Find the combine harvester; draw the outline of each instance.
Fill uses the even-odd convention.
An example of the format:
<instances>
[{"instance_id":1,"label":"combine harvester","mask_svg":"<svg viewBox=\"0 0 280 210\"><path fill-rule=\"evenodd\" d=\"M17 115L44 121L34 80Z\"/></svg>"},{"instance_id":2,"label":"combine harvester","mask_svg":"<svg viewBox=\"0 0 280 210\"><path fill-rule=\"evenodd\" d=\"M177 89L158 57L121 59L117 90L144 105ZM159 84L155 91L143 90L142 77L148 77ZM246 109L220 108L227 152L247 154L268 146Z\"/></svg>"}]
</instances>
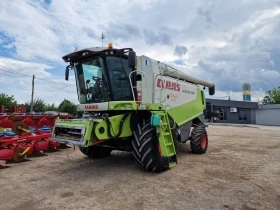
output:
<instances>
[{"instance_id":1,"label":"combine harvester","mask_svg":"<svg viewBox=\"0 0 280 210\"><path fill-rule=\"evenodd\" d=\"M21 162L25 159L26 155L29 155L33 153L40 153L50 149L63 148L61 144L50 140L51 133L56 119L60 118L65 119L69 118L71 115L36 115L31 114L19 113L10 114L2 113L0 116L0 160L10 161L17 162Z\"/></svg>"},{"instance_id":2,"label":"combine harvester","mask_svg":"<svg viewBox=\"0 0 280 210\"><path fill-rule=\"evenodd\" d=\"M112 150L128 151L132 152L135 159L139 166L148 171L163 171L173 167L177 164L177 150L178 144L190 142L192 152L198 154L206 153L208 146L208 137L203 113L206 108L205 96L199 85L209 87L209 95L214 95L215 87L213 83L190 76L165 64L145 56L137 56L132 48L120 49L113 48L111 42L107 48L93 47L74 52L63 57L64 61L70 64L66 69L65 79L68 80L70 70L74 72L76 80L78 98L80 103L79 110L89 112L92 117L88 119L56 119L51 140L54 141L78 146L83 154L91 158L100 158L109 156Z\"/></svg>"}]
</instances>

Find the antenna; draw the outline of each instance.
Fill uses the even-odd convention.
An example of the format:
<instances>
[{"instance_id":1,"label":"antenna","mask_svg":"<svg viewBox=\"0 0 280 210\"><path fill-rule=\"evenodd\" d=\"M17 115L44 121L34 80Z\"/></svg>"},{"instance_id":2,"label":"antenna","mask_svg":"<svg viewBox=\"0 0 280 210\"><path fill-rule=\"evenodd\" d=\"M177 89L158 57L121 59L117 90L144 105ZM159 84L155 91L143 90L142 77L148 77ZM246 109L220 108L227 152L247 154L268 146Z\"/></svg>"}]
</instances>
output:
<instances>
[{"instance_id":1,"label":"antenna","mask_svg":"<svg viewBox=\"0 0 280 210\"><path fill-rule=\"evenodd\" d=\"M103 41L105 38L105 36L102 31L102 37L101 35L102 43L102 48L103 46Z\"/></svg>"}]
</instances>

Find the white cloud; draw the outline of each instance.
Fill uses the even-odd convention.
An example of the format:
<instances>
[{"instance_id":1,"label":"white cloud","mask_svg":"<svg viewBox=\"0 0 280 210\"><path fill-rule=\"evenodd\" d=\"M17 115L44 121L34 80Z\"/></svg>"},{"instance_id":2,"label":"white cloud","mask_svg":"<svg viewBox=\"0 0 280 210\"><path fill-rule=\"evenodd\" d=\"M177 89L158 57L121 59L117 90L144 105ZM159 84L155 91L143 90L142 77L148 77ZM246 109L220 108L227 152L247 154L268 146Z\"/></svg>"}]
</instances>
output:
<instances>
[{"instance_id":1,"label":"white cloud","mask_svg":"<svg viewBox=\"0 0 280 210\"><path fill-rule=\"evenodd\" d=\"M54 67L44 64L29 62L19 61L17 60L0 57L0 77L1 91L9 95L14 95L15 99L20 103L24 103L31 100L32 84L32 75L35 74L34 91L34 98L40 98L49 103L53 103L56 101L61 101L65 98L74 102L77 103L75 84L73 75L71 75L68 82L64 81L64 77L55 76L49 72ZM55 85L53 82L60 83Z\"/></svg>"},{"instance_id":2,"label":"white cloud","mask_svg":"<svg viewBox=\"0 0 280 210\"><path fill-rule=\"evenodd\" d=\"M170 1L149 0L137 1L122 0L118 1L97 1L99 2L70 0L66 2L62 0L53 0L47 4L43 1L27 0L24 1L0 1L0 31L10 39L9 43L0 36L0 43L5 43L4 48L10 50L15 49L12 55L14 64L8 59L1 59L5 63L10 62L9 66L24 73L33 74L31 71L44 77L65 83L62 76L54 76L58 74L51 68L61 68L59 74L63 75L65 63L60 58L78 47L78 49L101 45L101 31L105 33L105 45L111 41L115 47L131 47L135 49L138 56L144 54L158 60L175 65L174 61L180 59L181 63L193 68L179 67L185 71L200 78L216 82L217 95L227 93L242 101L241 84L245 82L250 82L254 91L258 92L258 96L263 94L265 90L272 88L279 84L280 52L278 45L280 41L279 33L280 15L280 0L255 0L224 1L220 0L198 1L183 0L174 2ZM68 91L58 88L62 95L54 94L55 88L38 83L40 90L37 94L49 101L58 101L66 95L77 101L75 88ZM30 83L29 78L14 79L22 89L10 89L9 92L18 93L20 98L29 98L30 92ZM178 54L174 54L177 45L186 47L187 51Z\"/></svg>"},{"instance_id":3,"label":"white cloud","mask_svg":"<svg viewBox=\"0 0 280 210\"><path fill-rule=\"evenodd\" d=\"M63 38L56 35L53 23L54 20L49 16L51 16L50 12L32 1L1 1L0 4L0 29L8 36L13 40L12 43L16 48L15 56L22 59L29 60L35 60L39 58L47 60L59 61L61 53L58 46L60 42Z\"/></svg>"}]
</instances>

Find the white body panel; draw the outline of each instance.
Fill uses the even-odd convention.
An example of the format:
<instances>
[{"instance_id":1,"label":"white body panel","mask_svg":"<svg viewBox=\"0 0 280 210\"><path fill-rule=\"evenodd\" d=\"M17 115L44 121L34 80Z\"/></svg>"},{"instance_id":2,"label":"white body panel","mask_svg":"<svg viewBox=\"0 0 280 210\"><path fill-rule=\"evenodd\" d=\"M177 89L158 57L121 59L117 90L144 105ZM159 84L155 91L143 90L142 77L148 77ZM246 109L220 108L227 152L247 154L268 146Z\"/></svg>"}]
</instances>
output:
<instances>
[{"instance_id":1,"label":"white body panel","mask_svg":"<svg viewBox=\"0 0 280 210\"><path fill-rule=\"evenodd\" d=\"M160 103L165 105L169 105L172 107L178 106L191 101L195 100L197 96L197 90L195 85L180 81L173 78L167 77L162 77L158 76L157 78L155 75L155 86L154 103ZM167 107L167 109L169 108L171 107Z\"/></svg>"},{"instance_id":2,"label":"white body panel","mask_svg":"<svg viewBox=\"0 0 280 210\"><path fill-rule=\"evenodd\" d=\"M78 106L78 110L81 111L97 111L108 110L108 104L110 103L106 102L102 102L104 103L99 103L83 104L79 104Z\"/></svg>"},{"instance_id":3,"label":"white body panel","mask_svg":"<svg viewBox=\"0 0 280 210\"><path fill-rule=\"evenodd\" d=\"M161 73L164 69L162 64L156 61L145 56L139 56L137 62L137 71L143 72L146 78L142 78L142 85L137 89L142 91L142 103L159 103L173 107L187 103L196 99L197 95L197 85L188 82L173 78L169 76L162 76ZM165 107L168 109L171 107Z\"/></svg>"}]
</instances>

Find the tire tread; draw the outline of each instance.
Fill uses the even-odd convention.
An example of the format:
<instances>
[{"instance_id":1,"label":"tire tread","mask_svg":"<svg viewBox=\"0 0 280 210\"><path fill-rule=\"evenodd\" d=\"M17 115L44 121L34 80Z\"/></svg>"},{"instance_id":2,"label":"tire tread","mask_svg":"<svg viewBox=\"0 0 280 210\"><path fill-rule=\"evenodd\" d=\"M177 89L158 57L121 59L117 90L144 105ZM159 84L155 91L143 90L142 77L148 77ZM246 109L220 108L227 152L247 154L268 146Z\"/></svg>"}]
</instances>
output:
<instances>
[{"instance_id":1,"label":"tire tread","mask_svg":"<svg viewBox=\"0 0 280 210\"><path fill-rule=\"evenodd\" d=\"M208 147L208 137L207 132L204 126L200 125L196 127L192 130L192 132L190 142L191 149L193 153L198 154L203 154L207 151ZM206 146L204 149L201 145L201 137L204 133L206 136Z\"/></svg>"},{"instance_id":2,"label":"tire tread","mask_svg":"<svg viewBox=\"0 0 280 210\"><path fill-rule=\"evenodd\" d=\"M148 171L153 171L158 172L166 170L161 160L161 156L159 155L158 146L158 142L157 138L155 134L155 127L152 126L149 121L142 121L142 120L138 123L137 128L134 132L134 137L135 137L132 141L133 148L133 152L132 153L136 161L140 167ZM139 156L138 154L140 154L140 158Z\"/></svg>"}]
</instances>

